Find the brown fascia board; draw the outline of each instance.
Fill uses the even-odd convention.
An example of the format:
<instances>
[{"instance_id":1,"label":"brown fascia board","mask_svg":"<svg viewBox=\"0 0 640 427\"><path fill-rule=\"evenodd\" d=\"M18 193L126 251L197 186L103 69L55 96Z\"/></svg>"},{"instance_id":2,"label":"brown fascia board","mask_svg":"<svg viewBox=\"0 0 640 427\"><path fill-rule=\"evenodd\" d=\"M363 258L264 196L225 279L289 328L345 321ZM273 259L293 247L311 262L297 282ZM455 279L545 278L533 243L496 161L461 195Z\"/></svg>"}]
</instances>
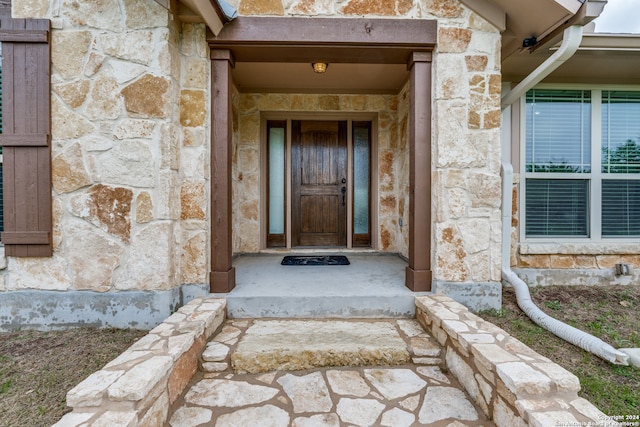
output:
<instances>
[{"instance_id":1,"label":"brown fascia board","mask_svg":"<svg viewBox=\"0 0 640 427\"><path fill-rule=\"evenodd\" d=\"M245 43L254 44L342 44L346 45L359 44L419 46L435 44L437 33L437 22L433 20L404 20L377 18L309 18L287 17L259 17L241 16L229 25L217 36L208 41L213 44L241 44Z\"/></svg>"},{"instance_id":2,"label":"brown fascia board","mask_svg":"<svg viewBox=\"0 0 640 427\"><path fill-rule=\"evenodd\" d=\"M323 60L329 62L356 63L406 63L411 52L430 52L435 45L437 37L437 20L409 20L401 22L393 19L365 18L319 18L281 17L254 17L242 16L225 26L217 36L209 33L207 40L212 49L227 49L232 51L237 61L244 62L303 62Z\"/></svg>"}]
</instances>

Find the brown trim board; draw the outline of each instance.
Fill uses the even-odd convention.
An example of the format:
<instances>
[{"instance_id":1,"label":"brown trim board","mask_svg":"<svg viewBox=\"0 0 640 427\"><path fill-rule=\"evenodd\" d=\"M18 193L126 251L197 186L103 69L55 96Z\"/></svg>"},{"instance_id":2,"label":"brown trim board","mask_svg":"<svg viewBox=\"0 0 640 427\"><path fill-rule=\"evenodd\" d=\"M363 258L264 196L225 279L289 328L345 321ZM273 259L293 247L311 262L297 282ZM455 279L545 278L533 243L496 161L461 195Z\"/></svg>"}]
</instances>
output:
<instances>
[{"instance_id":1,"label":"brown trim board","mask_svg":"<svg viewBox=\"0 0 640 427\"><path fill-rule=\"evenodd\" d=\"M212 49L231 49L237 62L307 62L321 60L336 63L355 63L406 64L414 51L431 51L435 45L437 32L437 20L416 20L341 18L311 18L239 17L224 27L218 36L208 33L207 41Z\"/></svg>"}]
</instances>

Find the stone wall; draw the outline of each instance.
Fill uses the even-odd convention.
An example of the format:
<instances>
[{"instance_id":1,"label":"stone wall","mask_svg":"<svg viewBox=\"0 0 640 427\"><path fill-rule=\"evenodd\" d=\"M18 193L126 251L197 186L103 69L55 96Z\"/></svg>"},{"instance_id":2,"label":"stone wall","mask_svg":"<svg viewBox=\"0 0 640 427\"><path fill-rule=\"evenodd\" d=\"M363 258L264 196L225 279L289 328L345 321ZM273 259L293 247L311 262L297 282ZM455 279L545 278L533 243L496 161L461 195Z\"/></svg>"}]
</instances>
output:
<instances>
[{"instance_id":1,"label":"stone wall","mask_svg":"<svg viewBox=\"0 0 640 427\"><path fill-rule=\"evenodd\" d=\"M446 366L458 380L472 399L498 427L548 426L557 425L597 425L607 417L587 400L577 397L580 386L578 378L568 371L532 350L503 330L471 313L462 305L443 295L416 297L416 317L425 330L433 335L446 352Z\"/></svg>"},{"instance_id":2,"label":"stone wall","mask_svg":"<svg viewBox=\"0 0 640 427\"><path fill-rule=\"evenodd\" d=\"M67 405L74 409L53 425L59 427L84 426L91 425L157 427L166 424L170 407L180 396L198 370L199 357L210 338L216 334L224 321L226 303L224 299L198 298L185 305L100 370L90 375L67 393Z\"/></svg>"},{"instance_id":3,"label":"stone wall","mask_svg":"<svg viewBox=\"0 0 640 427\"><path fill-rule=\"evenodd\" d=\"M499 34L471 12L464 21L440 24L435 69L434 93L435 99L434 166L435 252L434 275L438 280L450 282L500 282L500 214L501 196L499 131L500 121L500 83Z\"/></svg>"},{"instance_id":4,"label":"stone wall","mask_svg":"<svg viewBox=\"0 0 640 427\"><path fill-rule=\"evenodd\" d=\"M74 1L14 0L13 17L47 18L52 20L52 143L54 256L46 259L8 258L0 290L13 291L30 289L98 291L169 290L183 283L205 283L208 263L207 228L208 147L209 63L204 24L177 26L170 13L153 0L118 0Z\"/></svg>"}]
</instances>

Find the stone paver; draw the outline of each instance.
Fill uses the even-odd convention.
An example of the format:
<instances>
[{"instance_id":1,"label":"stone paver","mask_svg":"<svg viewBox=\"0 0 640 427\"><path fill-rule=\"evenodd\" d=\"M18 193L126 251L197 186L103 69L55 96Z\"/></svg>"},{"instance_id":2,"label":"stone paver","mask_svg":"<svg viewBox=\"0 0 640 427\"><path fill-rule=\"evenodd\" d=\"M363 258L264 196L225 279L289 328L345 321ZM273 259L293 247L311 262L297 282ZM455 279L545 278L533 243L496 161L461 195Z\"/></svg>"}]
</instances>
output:
<instances>
[{"instance_id":1,"label":"stone paver","mask_svg":"<svg viewBox=\"0 0 640 427\"><path fill-rule=\"evenodd\" d=\"M415 426L420 425L450 427L475 426L494 426L475 406L452 375L442 371L444 353L434 339L414 320L396 320L391 319L365 322L325 321L323 325L298 320L295 328L300 335L307 328L322 326L324 332L315 334L314 340L307 335L300 338L297 348L292 334L282 337L287 354L294 358L304 353L307 344L312 345L315 359L320 366L299 370L275 370L264 372L265 354L257 355L257 363L262 367L254 373L245 373L252 370L250 357L244 355L240 374L232 370L234 356L253 326L259 324L255 334L261 341L268 334L269 352L278 352L277 335L267 331L269 323L261 320L227 321L222 331L209 342L201 358L201 376L196 376L184 395L173 406L168 419L170 427L187 427L210 426L220 427L243 426L278 427ZM339 341L332 348L328 338L333 327L338 336L358 336L357 328L364 325L370 332L383 331L384 339L380 343L384 353L389 351L388 343L393 342L400 347L397 352L409 354L403 364L362 365L355 346L347 349L355 355L352 366L343 358L339 358L339 366L333 366L318 359L322 351L330 353L327 357L337 360L336 353L344 349ZM361 341L363 351L374 354L377 349L367 341ZM285 321L277 321L275 331L281 333L287 330ZM280 369L307 363L295 360L291 363L281 364ZM424 364L411 363L415 360L428 359ZM259 347L254 347L250 352L259 352ZM434 357L424 358L425 352Z\"/></svg>"},{"instance_id":2,"label":"stone paver","mask_svg":"<svg viewBox=\"0 0 640 427\"><path fill-rule=\"evenodd\" d=\"M241 373L255 373L276 370L299 370L327 366L341 366L396 365L407 363L410 359L409 351L395 324L388 322L294 320L255 320L245 333L231 357L231 363L234 370Z\"/></svg>"}]
</instances>

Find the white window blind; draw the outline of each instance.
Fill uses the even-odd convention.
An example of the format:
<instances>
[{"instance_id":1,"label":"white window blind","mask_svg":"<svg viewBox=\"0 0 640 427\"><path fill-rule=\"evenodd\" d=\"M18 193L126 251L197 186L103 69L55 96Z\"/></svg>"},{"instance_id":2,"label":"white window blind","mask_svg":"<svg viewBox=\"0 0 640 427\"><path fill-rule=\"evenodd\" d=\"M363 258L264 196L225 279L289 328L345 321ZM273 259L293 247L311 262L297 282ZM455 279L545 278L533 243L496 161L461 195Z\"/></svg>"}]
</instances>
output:
<instances>
[{"instance_id":1,"label":"white window blind","mask_svg":"<svg viewBox=\"0 0 640 427\"><path fill-rule=\"evenodd\" d=\"M528 92L526 99L526 164L527 172L552 172L575 173L590 172L591 164L591 126L590 122L591 108L591 95L589 91L579 90L549 90L535 89Z\"/></svg>"},{"instance_id":2,"label":"white window blind","mask_svg":"<svg viewBox=\"0 0 640 427\"><path fill-rule=\"evenodd\" d=\"M527 179L526 186L526 237L553 236L588 236L588 227L589 186L588 180L556 179Z\"/></svg>"},{"instance_id":3,"label":"white window blind","mask_svg":"<svg viewBox=\"0 0 640 427\"><path fill-rule=\"evenodd\" d=\"M602 181L602 235L605 237L621 237L640 236L640 180L615 180L611 179Z\"/></svg>"}]
</instances>

